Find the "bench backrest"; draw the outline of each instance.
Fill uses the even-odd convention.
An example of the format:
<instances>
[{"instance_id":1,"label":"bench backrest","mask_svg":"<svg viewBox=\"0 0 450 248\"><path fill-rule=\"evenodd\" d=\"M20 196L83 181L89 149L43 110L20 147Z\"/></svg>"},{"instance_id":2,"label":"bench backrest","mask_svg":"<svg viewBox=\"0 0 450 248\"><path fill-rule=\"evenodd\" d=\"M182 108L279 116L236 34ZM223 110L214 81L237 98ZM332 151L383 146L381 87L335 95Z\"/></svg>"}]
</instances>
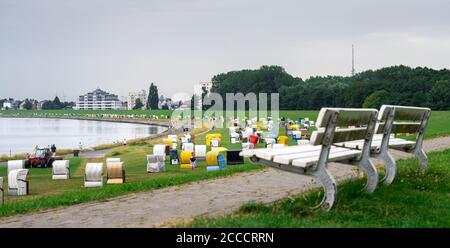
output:
<instances>
[{"instance_id":1,"label":"bench backrest","mask_svg":"<svg viewBox=\"0 0 450 248\"><path fill-rule=\"evenodd\" d=\"M386 123L391 119L388 118L393 118L390 133L418 133L426 128L431 111L432 110L428 108L418 107L402 106L390 105L383 105L380 110L380 113L378 117L377 133L383 133L390 130L385 130ZM388 116L391 112L391 117Z\"/></svg>"},{"instance_id":2,"label":"bench backrest","mask_svg":"<svg viewBox=\"0 0 450 248\"><path fill-rule=\"evenodd\" d=\"M376 119L378 111L375 109L365 109L343 108L322 108L319 114L316 125L318 129L312 133L311 140L311 145L325 145L363 139L371 141L376 122Z\"/></svg>"}]
</instances>

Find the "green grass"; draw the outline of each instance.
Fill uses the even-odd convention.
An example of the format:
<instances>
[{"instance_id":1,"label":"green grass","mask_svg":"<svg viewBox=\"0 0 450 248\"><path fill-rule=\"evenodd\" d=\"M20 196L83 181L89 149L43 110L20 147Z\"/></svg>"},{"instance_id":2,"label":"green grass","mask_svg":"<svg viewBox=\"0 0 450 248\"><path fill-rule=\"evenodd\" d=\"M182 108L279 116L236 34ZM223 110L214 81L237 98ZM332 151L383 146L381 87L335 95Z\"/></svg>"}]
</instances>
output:
<instances>
[{"instance_id":1,"label":"green grass","mask_svg":"<svg viewBox=\"0 0 450 248\"><path fill-rule=\"evenodd\" d=\"M198 162L199 167L195 170L182 170L177 166L166 164L167 172L148 174L146 170L146 155L152 153L152 145L158 142L138 142L125 147L114 148L108 156L120 157L125 163L127 178L127 183L122 185L106 185L100 189L84 189L83 184L84 167L86 162L93 161L103 161L99 159L88 160L76 158L70 159L72 179L55 181L51 179L51 169L31 169L29 178L30 184L30 196L12 197L6 196L6 204L0 207L0 216L4 216L61 206L96 200L100 200L129 193L152 190L158 188L181 184L194 181L226 176L235 173L264 168L260 166L247 163L242 165L232 166L223 171L211 172L206 171L204 162ZM434 111L432 115L426 137L430 138L450 134L450 112L440 112ZM317 118L318 111L282 111L280 116L287 116L295 120L299 117L308 117L313 120ZM230 144L228 128L209 131L208 133L221 133L223 137L221 142L223 147L232 148L241 148L241 144ZM0 176L4 178L4 188L7 188L6 168L0 166ZM195 144L205 144L205 135L196 136ZM290 139L289 144L294 146L295 142ZM258 147L264 147L260 143ZM282 135L284 130L280 129Z\"/></svg>"},{"instance_id":2,"label":"green grass","mask_svg":"<svg viewBox=\"0 0 450 248\"><path fill-rule=\"evenodd\" d=\"M365 182L363 179L346 182L338 186L338 195L336 204L332 210L328 212L311 208L320 202L321 196L320 190L314 190L307 194L289 198L273 204L267 205L260 203L249 203L242 206L236 213L214 218L196 218L187 226L192 227L450 227L450 149L442 152L434 152L429 154L429 169L424 174L420 172L417 160L413 159L398 161L398 176L391 186L380 186L373 194L368 194L361 191Z\"/></svg>"},{"instance_id":3,"label":"green grass","mask_svg":"<svg viewBox=\"0 0 450 248\"><path fill-rule=\"evenodd\" d=\"M133 114L140 115L155 115L159 116L163 115L170 116L172 112L171 110L2 110L0 114L9 115L14 114L27 116L28 115L47 115L62 116L66 114L73 115L108 114L129 115ZM426 133L426 138L431 138L448 135L450 134L450 111L432 111L430 121ZM280 117L284 117L296 120L300 117L304 118L308 117L312 120L316 120L319 111L309 110L282 110L278 113ZM413 137L408 137L408 139L413 139Z\"/></svg>"},{"instance_id":4,"label":"green grass","mask_svg":"<svg viewBox=\"0 0 450 248\"><path fill-rule=\"evenodd\" d=\"M104 159L90 159L70 158L71 178L68 180L52 180L52 176L51 168L31 168L28 179L30 183L30 194L26 196L9 196L5 195L5 204L0 206L0 216L7 216L55 207L71 205L90 201L101 200L130 193L140 192L165 187L187 183L195 181L227 176L237 173L253 170L263 169L262 166L245 163L247 164L229 166L224 170L208 172L204 161L198 161L198 167L194 170L179 169L179 165L170 165L167 159L165 173L152 173L150 174L146 172L146 155L152 153L152 145L158 141L154 141L149 144L145 143L132 144L113 149L106 157L119 157L124 161L126 172L126 183L119 185L106 185L102 188L92 188L88 189L84 188L83 183L84 170L86 162L104 162ZM6 167L0 167L0 177L4 177L4 186L5 190L7 186ZM196 130L195 133L202 130ZM200 139L204 138L199 136Z\"/></svg>"}]
</instances>

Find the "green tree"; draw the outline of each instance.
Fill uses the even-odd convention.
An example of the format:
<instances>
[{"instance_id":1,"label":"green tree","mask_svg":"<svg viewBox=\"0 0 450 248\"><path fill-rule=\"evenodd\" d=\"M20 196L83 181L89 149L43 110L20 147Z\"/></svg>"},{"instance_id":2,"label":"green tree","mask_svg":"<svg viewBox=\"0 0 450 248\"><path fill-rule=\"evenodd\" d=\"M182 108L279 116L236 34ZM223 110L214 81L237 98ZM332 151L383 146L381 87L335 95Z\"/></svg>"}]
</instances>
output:
<instances>
[{"instance_id":1,"label":"green tree","mask_svg":"<svg viewBox=\"0 0 450 248\"><path fill-rule=\"evenodd\" d=\"M450 109L450 80L441 80L437 82L436 82L432 88L427 95L428 101L431 105L432 108L438 110L446 110Z\"/></svg>"},{"instance_id":2,"label":"green tree","mask_svg":"<svg viewBox=\"0 0 450 248\"><path fill-rule=\"evenodd\" d=\"M158 109L158 106L159 98L157 86L152 83L149 89L149 93L147 103L147 109Z\"/></svg>"},{"instance_id":3,"label":"green tree","mask_svg":"<svg viewBox=\"0 0 450 248\"><path fill-rule=\"evenodd\" d=\"M53 101L53 108L56 109L62 109L63 106L62 105L58 96L56 96Z\"/></svg>"},{"instance_id":4,"label":"green tree","mask_svg":"<svg viewBox=\"0 0 450 248\"><path fill-rule=\"evenodd\" d=\"M32 102L28 99L26 99L23 107L25 108L23 109L30 110L32 109Z\"/></svg>"},{"instance_id":5,"label":"green tree","mask_svg":"<svg viewBox=\"0 0 450 248\"><path fill-rule=\"evenodd\" d=\"M142 109L143 105L144 106L140 98L138 98L135 100L135 104L133 108L134 110L138 109Z\"/></svg>"},{"instance_id":6,"label":"green tree","mask_svg":"<svg viewBox=\"0 0 450 248\"><path fill-rule=\"evenodd\" d=\"M385 90L379 90L377 91L376 91L371 94L365 99L362 107L365 108L374 108L378 109L384 104L388 104L389 102L389 93Z\"/></svg>"}]
</instances>

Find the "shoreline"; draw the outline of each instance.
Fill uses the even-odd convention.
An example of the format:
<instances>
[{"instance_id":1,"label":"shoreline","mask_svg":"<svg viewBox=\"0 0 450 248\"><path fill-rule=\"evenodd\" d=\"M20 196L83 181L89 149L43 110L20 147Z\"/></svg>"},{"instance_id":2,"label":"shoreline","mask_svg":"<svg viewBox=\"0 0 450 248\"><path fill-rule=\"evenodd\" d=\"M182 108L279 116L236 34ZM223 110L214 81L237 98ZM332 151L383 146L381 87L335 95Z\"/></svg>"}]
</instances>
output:
<instances>
[{"instance_id":1,"label":"shoreline","mask_svg":"<svg viewBox=\"0 0 450 248\"><path fill-rule=\"evenodd\" d=\"M98 117L70 116L39 116L17 115L0 115L0 118L20 118L25 119L29 118L44 119L53 119L76 120L99 121L119 123L138 124L152 126L157 126L166 128L161 132L148 136L129 140L128 143L133 144L134 142L138 142L148 140L152 140L159 137L167 132L168 132L170 126L168 122L157 122L141 120L137 120L120 118ZM110 143L108 144L99 144L95 146L85 148L81 151L98 151L105 150L117 147L121 145L120 143ZM10 159L20 159L28 155L25 153L17 153L15 154L11 154L10 158L8 154L0 154L0 162L4 162ZM56 155L66 156L73 153L74 149L59 149L64 152ZM9 159L5 160L6 156Z\"/></svg>"},{"instance_id":2,"label":"shoreline","mask_svg":"<svg viewBox=\"0 0 450 248\"><path fill-rule=\"evenodd\" d=\"M132 119L120 118L98 117L70 116L44 116L22 115L0 115L0 118L20 118L24 119L28 118L45 119L58 119L77 120L100 121L111 122L122 123L141 124L148 125L165 127L168 129L170 125L167 122L169 121L159 122L151 121L147 121L140 119L135 119L137 120Z\"/></svg>"}]
</instances>

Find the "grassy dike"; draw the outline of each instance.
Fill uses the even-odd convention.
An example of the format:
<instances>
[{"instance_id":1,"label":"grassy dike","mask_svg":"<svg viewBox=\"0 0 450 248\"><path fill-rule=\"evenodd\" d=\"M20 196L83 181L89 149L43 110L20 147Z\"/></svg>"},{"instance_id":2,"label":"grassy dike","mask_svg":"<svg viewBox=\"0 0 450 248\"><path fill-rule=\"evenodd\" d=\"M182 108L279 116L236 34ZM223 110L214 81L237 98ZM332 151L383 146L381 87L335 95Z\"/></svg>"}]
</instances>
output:
<instances>
[{"instance_id":1,"label":"grassy dike","mask_svg":"<svg viewBox=\"0 0 450 248\"><path fill-rule=\"evenodd\" d=\"M52 180L52 176L51 168L31 168L29 177L30 185L30 194L26 196L9 196L5 195L5 204L0 206L0 217L20 214L62 206L68 206L85 202L102 200L131 193L135 193L197 181L229 176L238 173L254 170L260 170L265 167L248 163L240 165L230 166L225 170L206 172L206 163L199 161L195 170L180 169L178 165L170 165L168 159L166 162L166 172L162 173L152 173L150 174L146 172L146 155L151 154L153 145L159 143L160 139L147 142L138 142L123 146L117 147L110 151L107 157L119 157L124 161L127 178L126 184L114 185L106 185L102 188L84 188L83 183L84 169L86 162L104 162L104 159L70 158L71 176L70 180ZM196 144L203 144L205 139L205 134L196 136ZM6 178L6 167L0 167L0 176ZM228 147L230 142L225 135L222 144ZM205 131L205 129L193 130L192 134L200 133ZM226 130L222 129L209 132L220 132L225 134ZM7 188L6 179L3 186Z\"/></svg>"},{"instance_id":2,"label":"grassy dike","mask_svg":"<svg viewBox=\"0 0 450 248\"><path fill-rule=\"evenodd\" d=\"M282 200L273 204L267 205L260 203L249 203L242 206L236 213L212 218L196 218L185 226L192 227L450 227L450 150L429 153L429 168L425 173L421 173L416 159L410 159L398 161L398 174L393 184L389 186L380 186L373 194L367 194L361 191L366 179L354 180L338 185L338 195L336 204L332 210L328 212L316 210L310 208L320 203L321 197L318 190L313 190L308 193Z\"/></svg>"},{"instance_id":3,"label":"grassy dike","mask_svg":"<svg viewBox=\"0 0 450 248\"><path fill-rule=\"evenodd\" d=\"M160 141L152 141L143 139L136 142L131 142L125 147L121 146L113 148L107 157L120 157L125 163L127 178L127 183L120 185L106 185L102 188L94 189L84 189L83 184L84 167L87 162L104 162L103 159L88 159L74 158L70 159L72 179L56 181L51 179L51 169L31 168L29 177L30 185L30 195L21 197L5 196L5 204L0 206L0 216L5 216L62 206L66 206L86 202L105 199L126 194L145 191L202 180L210 179L227 176L237 173L253 170L259 170L265 167L247 163L241 165L229 166L228 170L210 172L206 171L204 162L199 162L197 170L182 170L177 166L170 165L167 160L166 165L167 172L147 174L146 169L146 155L152 153L152 146ZM434 111L431 117L429 127L426 134L426 139L450 134L450 111ZM282 111L279 115L295 119L301 116L316 119L318 111ZM222 146L229 148L240 148L242 144L229 144L228 129L217 129L208 133L222 133ZM0 166L0 176L4 178L4 189L7 189L7 183L6 168ZM204 134L196 137L195 144L204 144L205 138ZM201 132L205 130L197 130L194 132ZM291 139L289 145L294 145ZM106 146L100 148L112 148ZM168 133L163 133L161 137Z\"/></svg>"}]
</instances>

